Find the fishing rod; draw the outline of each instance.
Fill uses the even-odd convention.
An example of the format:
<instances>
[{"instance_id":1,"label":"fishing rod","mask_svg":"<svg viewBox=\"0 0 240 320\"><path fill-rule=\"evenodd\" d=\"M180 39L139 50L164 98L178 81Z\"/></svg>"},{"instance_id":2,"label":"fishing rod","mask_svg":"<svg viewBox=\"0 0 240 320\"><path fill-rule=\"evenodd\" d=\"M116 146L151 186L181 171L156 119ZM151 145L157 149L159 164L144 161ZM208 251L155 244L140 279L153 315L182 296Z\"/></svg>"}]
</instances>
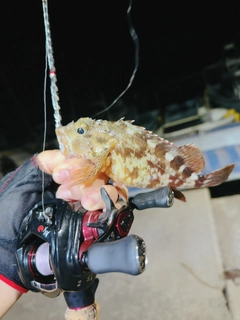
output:
<instances>
[{"instance_id":1,"label":"fishing rod","mask_svg":"<svg viewBox=\"0 0 240 320\"><path fill-rule=\"evenodd\" d=\"M46 56L48 64L49 71L50 85L51 97L53 109L54 110L55 128L61 126L61 122L62 118L60 112L59 97L57 83L57 77L54 58L53 53L53 49L51 35L50 24L48 10L48 0L42 0L42 5L44 22L45 32L45 38Z\"/></svg>"},{"instance_id":2,"label":"fishing rod","mask_svg":"<svg viewBox=\"0 0 240 320\"><path fill-rule=\"evenodd\" d=\"M63 293L68 307L65 314L65 319L97 320L99 316L99 308L95 300L95 294L98 284L97 274L112 272L120 272L132 275L139 275L145 270L147 263L145 240L136 235L128 235L134 219L133 210L142 210L152 207L171 207L175 196L169 187L165 187L152 192L137 194L118 210L103 187L101 191L102 198L106 205L106 212L98 211L87 211L82 208L74 212L69 203L60 199L45 199L42 192L42 201L32 208L22 223L18 239L16 252L19 274L26 288L34 292L40 292L46 296L53 298ZM49 72L51 97L54 112L55 128L60 127L62 118L60 113L59 96L57 84L57 77L54 59L48 11L48 0L42 0L42 5L45 31L46 59L46 67L44 87L44 103L45 119L44 142L46 137L46 80L47 68ZM127 12L130 33L135 45L135 66L129 82L125 90L115 99L111 105L97 114L97 115L111 108L130 87L137 71L139 62L139 44L138 37L132 23L130 14L132 6L132 0L130 0Z\"/></svg>"}]
</instances>

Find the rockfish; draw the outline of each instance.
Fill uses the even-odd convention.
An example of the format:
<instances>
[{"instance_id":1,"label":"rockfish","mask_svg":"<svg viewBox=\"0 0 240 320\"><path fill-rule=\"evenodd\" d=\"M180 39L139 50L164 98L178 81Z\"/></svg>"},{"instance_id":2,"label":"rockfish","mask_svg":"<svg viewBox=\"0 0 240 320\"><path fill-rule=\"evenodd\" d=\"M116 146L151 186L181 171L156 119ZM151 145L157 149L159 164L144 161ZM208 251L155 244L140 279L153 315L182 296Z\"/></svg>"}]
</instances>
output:
<instances>
[{"instance_id":1,"label":"rockfish","mask_svg":"<svg viewBox=\"0 0 240 320\"><path fill-rule=\"evenodd\" d=\"M75 185L91 178L99 172L104 172L114 183L121 195L127 198L126 186L130 187L145 188L160 188L164 186L168 186L175 192L175 196L181 200L185 201L184 195L177 189L184 189L216 186L227 180L234 167L233 163L221 169L202 175L201 174L205 166L204 158L199 148L193 144L189 144L181 146L176 146L142 127L133 125L133 121L125 121L123 118L115 122L103 120L96 120L89 118L80 118L79 120L57 128L56 133L60 148L63 154L68 157L81 157L89 160L87 166L80 171L76 172L73 178Z\"/></svg>"}]
</instances>

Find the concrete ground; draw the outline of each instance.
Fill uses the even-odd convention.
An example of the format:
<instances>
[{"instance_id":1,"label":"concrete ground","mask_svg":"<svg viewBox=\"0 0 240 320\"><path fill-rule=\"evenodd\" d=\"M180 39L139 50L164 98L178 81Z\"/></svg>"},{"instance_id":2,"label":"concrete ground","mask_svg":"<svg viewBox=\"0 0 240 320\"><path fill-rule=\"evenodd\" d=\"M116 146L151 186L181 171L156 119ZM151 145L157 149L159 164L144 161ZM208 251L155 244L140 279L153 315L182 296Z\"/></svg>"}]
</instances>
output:
<instances>
[{"instance_id":1,"label":"concrete ground","mask_svg":"<svg viewBox=\"0 0 240 320\"><path fill-rule=\"evenodd\" d=\"M187 202L183 203L177 200L171 209L151 209L143 211L135 211L135 218L131 232L142 237L146 241L148 260L148 266L145 272L138 276L113 273L99 276L100 284L95 298L100 305L100 320L136 320L140 319L149 320L201 320L240 320L240 291L237 285L238 278L226 280L223 271L240 269L240 213L239 208L240 196L234 196L210 200L208 189L185 191ZM63 319L66 305L62 296L52 299L48 298L36 293L28 293L23 296L3 318L7 320L19 320L32 319L36 320L49 319Z\"/></svg>"}]
</instances>

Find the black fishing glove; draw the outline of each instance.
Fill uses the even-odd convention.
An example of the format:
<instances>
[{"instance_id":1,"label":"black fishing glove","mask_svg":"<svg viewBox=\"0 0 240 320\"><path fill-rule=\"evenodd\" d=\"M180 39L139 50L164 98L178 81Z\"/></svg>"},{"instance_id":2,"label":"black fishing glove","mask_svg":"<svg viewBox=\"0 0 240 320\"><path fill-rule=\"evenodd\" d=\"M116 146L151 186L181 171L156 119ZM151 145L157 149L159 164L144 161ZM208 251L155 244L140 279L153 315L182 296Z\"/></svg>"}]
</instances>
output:
<instances>
[{"instance_id":1,"label":"black fishing glove","mask_svg":"<svg viewBox=\"0 0 240 320\"><path fill-rule=\"evenodd\" d=\"M32 158L13 172L8 174L0 180L0 279L21 292L25 292L27 291L19 278L17 270L17 264L15 255L16 247L16 240L22 220L33 206L42 199L42 171L39 169L34 156ZM54 196L57 185L53 181L51 175L44 174L44 198L53 198Z\"/></svg>"}]
</instances>

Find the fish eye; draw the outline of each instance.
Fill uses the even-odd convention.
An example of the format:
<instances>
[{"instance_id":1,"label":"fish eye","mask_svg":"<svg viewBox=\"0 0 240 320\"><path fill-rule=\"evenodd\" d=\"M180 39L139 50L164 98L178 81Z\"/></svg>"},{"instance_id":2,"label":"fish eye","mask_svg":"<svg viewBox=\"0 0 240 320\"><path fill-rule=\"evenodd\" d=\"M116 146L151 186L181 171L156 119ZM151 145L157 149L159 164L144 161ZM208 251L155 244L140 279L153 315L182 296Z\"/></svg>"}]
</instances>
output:
<instances>
[{"instance_id":1,"label":"fish eye","mask_svg":"<svg viewBox=\"0 0 240 320\"><path fill-rule=\"evenodd\" d=\"M77 129L77 133L82 134L80 135L84 134L85 131L84 128L80 127Z\"/></svg>"}]
</instances>

